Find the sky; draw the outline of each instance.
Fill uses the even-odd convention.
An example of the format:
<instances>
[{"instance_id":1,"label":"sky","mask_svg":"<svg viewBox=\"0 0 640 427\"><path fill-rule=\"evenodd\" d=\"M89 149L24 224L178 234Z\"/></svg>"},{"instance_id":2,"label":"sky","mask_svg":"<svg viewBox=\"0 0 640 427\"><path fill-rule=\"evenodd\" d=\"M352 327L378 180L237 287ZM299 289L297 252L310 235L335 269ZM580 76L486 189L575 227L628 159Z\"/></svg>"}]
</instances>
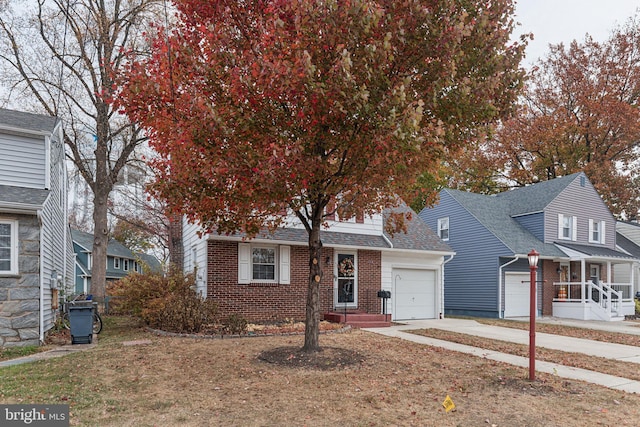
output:
<instances>
[{"instance_id":1,"label":"sky","mask_svg":"<svg viewBox=\"0 0 640 427\"><path fill-rule=\"evenodd\" d=\"M522 24L514 29L514 36L529 32L534 33L534 40L529 42L523 66L527 67L534 63L537 58L545 56L548 51L548 45L563 42L566 46L573 40L584 41L585 34L589 33L596 41L603 41L607 39L612 29L625 23L628 18L632 17L640 6L640 0L516 0L516 21Z\"/></svg>"}]
</instances>

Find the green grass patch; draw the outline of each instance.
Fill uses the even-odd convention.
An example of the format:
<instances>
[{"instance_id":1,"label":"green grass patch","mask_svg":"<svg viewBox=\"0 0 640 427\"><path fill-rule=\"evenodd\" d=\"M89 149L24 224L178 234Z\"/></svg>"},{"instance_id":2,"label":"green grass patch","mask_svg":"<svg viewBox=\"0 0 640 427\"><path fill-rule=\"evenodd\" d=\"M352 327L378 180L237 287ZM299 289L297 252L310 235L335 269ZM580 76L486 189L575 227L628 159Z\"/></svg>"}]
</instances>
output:
<instances>
[{"instance_id":1,"label":"green grass patch","mask_svg":"<svg viewBox=\"0 0 640 427\"><path fill-rule=\"evenodd\" d=\"M21 346L23 347L18 347L0 348L0 360L8 360L30 355L41 351L41 347L37 346Z\"/></svg>"}]
</instances>

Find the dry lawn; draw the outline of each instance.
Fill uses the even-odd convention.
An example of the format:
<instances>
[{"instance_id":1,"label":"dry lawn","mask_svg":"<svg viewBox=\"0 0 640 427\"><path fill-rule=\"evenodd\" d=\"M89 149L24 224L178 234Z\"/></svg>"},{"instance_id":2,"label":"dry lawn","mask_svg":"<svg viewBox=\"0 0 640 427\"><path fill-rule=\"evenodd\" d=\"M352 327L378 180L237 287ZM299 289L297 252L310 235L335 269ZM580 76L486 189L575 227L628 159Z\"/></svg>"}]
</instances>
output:
<instances>
[{"instance_id":1,"label":"dry lawn","mask_svg":"<svg viewBox=\"0 0 640 427\"><path fill-rule=\"evenodd\" d=\"M355 363L337 365L328 370L281 366L260 360L259 355L278 348L302 346L303 336L260 337L233 339L199 339L156 336L139 328L131 330L123 318L109 318L97 348L60 358L0 369L0 403L67 403L71 409L71 425L104 426L482 426L640 426L640 396L541 374L533 384L527 380L527 370L451 351L419 345L358 330L322 335L320 344L341 354L351 354ZM442 403L448 394L456 405L455 411L445 413ZM137 345L124 345L123 341L137 340Z\"/></svg>"}]
</instances>

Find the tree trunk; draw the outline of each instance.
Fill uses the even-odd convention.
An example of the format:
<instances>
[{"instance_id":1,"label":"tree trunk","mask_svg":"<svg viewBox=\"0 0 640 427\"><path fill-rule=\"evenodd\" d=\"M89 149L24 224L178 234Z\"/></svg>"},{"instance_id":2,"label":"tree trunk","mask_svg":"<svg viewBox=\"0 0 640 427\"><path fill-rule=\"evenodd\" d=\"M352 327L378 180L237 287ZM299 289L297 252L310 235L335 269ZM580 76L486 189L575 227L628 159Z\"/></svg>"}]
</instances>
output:
<instances>
[{"instance_id":1,"label":"tree trunk","mask_svg":"<svg viewBox=\"0 0 640 427\"><path fill-rule=\"evenodd\" d=\"M108 237L108 201L112 186L109 171L109 162L107 146L108 131L109 127L108 110L106 103L100 103L97 108L98 112L96 119L97 142L95 152L95 181L92 188L94 195L93 205L94 239L92 251L93 264L91 270L91 292L95 297L97 302L102 305L106 295L106 272Z\"/></svg>"},{"instance_id":2,"label":"tree trunk","mask_svg":"<svg viewBox=\"0 0 640 427\"><path fill-rule=\"evenodd\" d=\"M309 278L306 308L305 343L302 350L306 352L316 352L321 350L319 344L320 303L319 292L320 285L323 275L321 263L322 256L322 243L320 237L320 218L314 218L318 215L313 215L310 233L309 234Z\"/></svg>"},{"instance_id":3,"label":"tree trunk","mask_svg":"<svg viewBox=\"0 0 640 427\"><path fill-rule=\"evenodd\" d=\"M107 206L108 192L95 192L94 199L94 210L93 214L94 226L94 239L92 251L91 286L91 292L99 303L103 303L106 292L106 271L107 255L108 235Z\"/></svg>"}]
</instances>

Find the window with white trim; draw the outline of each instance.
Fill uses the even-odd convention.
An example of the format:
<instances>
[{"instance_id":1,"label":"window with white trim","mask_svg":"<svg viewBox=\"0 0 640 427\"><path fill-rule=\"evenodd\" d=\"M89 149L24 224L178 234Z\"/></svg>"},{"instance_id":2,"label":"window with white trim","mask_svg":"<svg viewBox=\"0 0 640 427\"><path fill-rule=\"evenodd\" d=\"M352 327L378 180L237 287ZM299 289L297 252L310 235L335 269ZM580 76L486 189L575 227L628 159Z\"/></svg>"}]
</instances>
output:
<instances>
[{"instance_id":1,"label":"window with white trim","mask_svg":"<svg viewBox=\"0 0 640 427\"><path fill-rule=\"evenodd\" d=\"M605 243L605 221L596 221L590 218L589 223L589 243L598 243L602 244Z\"/></svg>"},{"instance_id":2,"label":"window with white trim","mask_svg":"<svg viewBox=\"0 0 640 427\"><path fill-rule=\"evenodd\" d=\"M120 269L121 259L117 257L115 257L114 260L114 269Z\"/></svg>"},{"instance_id":3,"label":"window with white trim","mask_svg":"<svg viewBox=\"0 0 640 427\"><path fill-rule=\"evenodd\" d=\"M129 269L129 260L127 259L123 259L123 269L124 271L128 271Z\"/></svg>"},{"instance_id":4,"label":"window with white trim","mask_svg":"<svg viewBox=\"0 0 640 427\"><path fill-rule=\"evenodd\" d=\"M13 220L0 220L0 274L18 274L18 222Z\"/></svg>"},{"instance_id":5,"label":"window with white trim","mask_svg":"<svg viewBox=\"0 0 640 427\"><path fill-rule=\"evenodd\" d=\"M437 220L437 224L438 236L444 241L448 241L449 239L449 217L443 217L445 218L440 218Z\"/></svg>"},{"instance_id":6,"label":"window with white trim","mask_svg":"<svg viewBox=\"0 0 640 427\"><path fill-rule=\"evenodd\" d=\"M275 248L267 247L252 247L252 279L255 281L276 281L276 253Z\"/></svg>"},{"instance_id":7,"label":"window with white trim","mask_svg":"<svg viewBox=\"0 0 640 427\"><path fill-rule=\"evenodd\" d=\"M290 284L290 247L286 246L266 245L260 244L238 243L238 283L242 284L257 283L271 283Z\"/></svg>"},{"instance_id":8,"label":"window with white trim","mask_svg":"<svg viewBox=\"0 0 640 427\"><path fill-rule=\"evenodd\" d=\"M558 238L561 240L569 240L576 241L577 237L577 218L574 216L559 214L558 217Z\"/></svg>"}]
</instances>

